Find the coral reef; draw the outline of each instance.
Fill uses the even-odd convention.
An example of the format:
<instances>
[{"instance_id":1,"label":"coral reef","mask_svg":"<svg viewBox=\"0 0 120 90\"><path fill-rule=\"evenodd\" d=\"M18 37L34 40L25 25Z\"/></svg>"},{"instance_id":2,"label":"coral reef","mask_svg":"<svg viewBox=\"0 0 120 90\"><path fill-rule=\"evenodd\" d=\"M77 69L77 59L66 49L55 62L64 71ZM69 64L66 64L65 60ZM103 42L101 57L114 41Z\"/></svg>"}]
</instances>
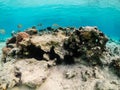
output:
<instances>
[{"instance_id":1,"label":"coral reef","mask_svg":"<svg viewBox=\"0 0 120 90\"><path fill-rule=\"evenodd\" d=\"M69 28L71 27L67 28L69 27L63 29L59 28L58 28L57 32L52 31L54 32L52 33L57 33L55 34L49 34L51 35L45 34L41 36L37 35L35 36L31 36L38 33L36 29L29 29L24 32L21 32L16 35L16 39L15 37L13 37L7 41L7 45L10 44L15 43L16 41L16 46L18 47L20 52L18 53L19 55L17 56L20 56L30 58L35 58L39 60L45 59L43 58L44 54L48 54L50 60L55 59L58 61L56 62L60 62L60 60L64 61L66 63L70 63L68 64L74 63L74 57L79 57L83 59L87 60L93 64L95 65L98 64L98 65L102 64L99 57L101 56L103 51L105 50L105 46L108 40L108 38L100 31L95 27L83 27L80 29L79 27L79 30L75 30L75 28ZM59 52L60 49L62 49L61 54L56 52ZM46 28L51 31L52 28L48 27L50 28ZM67 34L64 33L66 33L67 31ZM72 31L70 31L71 29ZM69 30L70 32L68 32ZM57 49L59 50L56 50ZM70 61L67 61L68 60Z\"/></svg>"},{"instance_id":2,"label":"coral reef","mask_svg":"<svg viewBox=\"0 0 120 90\"><path fill-rule=\"evenodd\" d=\"M120 77L120 58L119 58L115 60L111 60L113 61L111 62L109 67L113 70L112 71Z\"/></svg>"},{"instance_id":3,"label":"coral reef","mask_svg":"<svg viewBox=\"0 0 120 90\"><path fill-rule=\"evenodd\" d=\"M118 79L120 76L120 60L119 58L120 54L119 49L120 51L120 45L115 43L115 42L108 40L107 36L103 33L96 27L92 27L88 26L84 27L80 27L79 29L72 27L60 27L60 26L56 28L48 27L46 29L38 31L34 25L32 28L28 29L23 32L19 32L6 41L6 45L2 50L2 56L1 60L2 64L0 68L0 90L13 90L17 88L19 90L32 90L66 90L64 89L71 90L110 90L110 89L115 90L119 90L120 86L120 80ZM115 73L110 73L113 72Z\"/></svg>"},{"instance_id":4,"label":"coral reef","mask_svg":"<svg viewBox=\"0 0 120 90\"><path fill-rule=\"evenodd\" d=\"M74 31L72 35L64 42L64 49L68 51L68 55L74 57L81 57L86 60L87 60L93 64L98 64L100 65L101 63L99 58L102 54L102 53L105 49L106 46L105 46L108 40L108 38L101 32L95 27L82 27L81 29ZM67 62L69 62L68 60Z\"/></svg>"},{"instance_id":5,"label":"coral reef","mask_svg":"<svg viewBox=\"0 0 120 90\"><path fill-rule=\"evenodd\" d=\"M16 39L16 45L19 46L19 43L23 40L30 37L29 34L28 34L24 32L21 32L17 34Z\"/></svg>"}]
</instances>

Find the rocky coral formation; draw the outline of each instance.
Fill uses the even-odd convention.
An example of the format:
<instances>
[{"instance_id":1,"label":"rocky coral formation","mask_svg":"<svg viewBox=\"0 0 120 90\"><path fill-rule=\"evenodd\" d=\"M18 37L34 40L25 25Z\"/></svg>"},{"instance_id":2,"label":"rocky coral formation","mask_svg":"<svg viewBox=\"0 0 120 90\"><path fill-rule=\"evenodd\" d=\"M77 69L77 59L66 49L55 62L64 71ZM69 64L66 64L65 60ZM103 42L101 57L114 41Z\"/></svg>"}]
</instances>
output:
<instances>
[{"instance_id":1,"label":"rocky coral formation","mask_svg":"<svg viewBox=\"0 0 120 90\"><path fill-rule=\"evenodd\" d=\"M87 26L88 27L81 27L78 29L71 27L64 28L60 27L56 29L49 27L46 29L46 32L41 30L42 31L37 31L35 27L31 29L29 29L24 32L20 32L15 35L6 42L6 46L2 49L2 53L3 53L1 61L2 61L2 65L0 68L0 90L8 89L9 90L13 90L17 88L19 90L23 89L24 90L66 90L64 89L71 90L79 90L77 89L84 90L119 90L120 86L120 80L118 79L120 76L119 72L120 70L119 59L115 60L120 57L119 49L120 51L120 45L113 42L109 42L108 43L108 38L99 30L95 27L91 27ZM111 43L112 43L116 44L111 46ZM70 64L71 65L66 65L66 64ZM114 73L110 72L113 71Z\"/></svg>"},{"instance_id":2,"label":"rocky coral formation","mask_svg":"<svg viewBox=\"0 0 120 90\"><path fill-rule=\"evenodd\" d=\"M60 31L56 32L58 33L54 32L55 33L57 34L53 34L53 32L51 34L46 33L41 36L37 35L30 34L33 33L33 29L29 29L29 30L24 32L20 32L15 36L7 40L6 47L6 48L10 48L11 49L8 53L7 51L7 56L4 52L3 55L3 56L5 59L13 57L11 58L34 58L38 60L55 60L56 63L61 63L62 58L63 60L62 46L64 39L67 38L63 33L65 32L62 31ZM13 42L13 38L14 38L16 39L14 39L15 41ZM49 58L46 58L47 57Z\"/></svg>"},{"instance_id":3,"label":"rocky coral formation","mask_svg":"<svg viewBox=\"0 0 120 90\"><path fill-rule=\"evenodd\" d=\"M119 58L115 60L111 60L113 61L111 62L109 67L113 70L112 71L120 77L120 58Z\"/></svg>"},{"instance_id":4,"label":"rocky coral formation","mask_svg":"<svg viewBox=\"0 0 120 90\"><path fill-rule=\"evenodd\" d=\"M31 37L29 36L30 35L24 32L21 32L17 34L16 39L16 45L19 46L20 42L21 42L27 38Z\"/></svg>"},{"instance_id":5,"label":"rocky coral formation","mask_svg":"<svg viewBox=\"0 0 120 90\"><path fill-rule=\"evenodd\" d=\"M100 58L99 57L103 54L101 53L105 50L106 46L105 46L108 40L108 38L100 31L95 27L82 27L78 30L74 31L72 35L64 42L64 49L68 51L68 54L67 55L74 57L81 57L86 60L87 60L93 64L97 64L99 65L103 63L100 62ZM70 61L65 61L68 62Z\"/></svg>"},{"instance_id":6,"label":"rocky coral formation","mask_svg":"<svg viewBox=\"0 0 120 90\"><path fill-rule=\"evenodd\" d=\"M41 85L46 79L49 73L48 68L49 63L46 63L46 61L40 61L42 62L37 61L34 59L28 59L24 60L21 60L16 63L15 61L13 65L12 62L10 65L10 62L5 64L4 65L2 69L3 69L3 72L1 72L0 77L0 83L2 83L2 85L6 85L4 87L2 86L0 87L5 89L9 88L13 88L12 87L21 85L21 83L24 85L29 86L31 88L36 88L36 87Z\"/></svg>"},{"instance_id":7,"label":"rocky coral formation","mask_svg":"<svg viewBox=\"0 0 120 90\"><path fill-rule=\"evenodd\" d=\"M26 30L25 31L25 32L31 35L36 35L38 32L36 28L31 28Z\"/></svg>"},{"instance_id":8,"label":"rocky coral formation","mask_svg":"<svg viewBox=\"0 0 120 90\"><path fill-rule=\"evenodd\" d=\"M5 64L6 60L6 58L8 55L11 49L12 48L7 47L3 47L2 50L2 60Z\"/></svg>"}]
</instances>

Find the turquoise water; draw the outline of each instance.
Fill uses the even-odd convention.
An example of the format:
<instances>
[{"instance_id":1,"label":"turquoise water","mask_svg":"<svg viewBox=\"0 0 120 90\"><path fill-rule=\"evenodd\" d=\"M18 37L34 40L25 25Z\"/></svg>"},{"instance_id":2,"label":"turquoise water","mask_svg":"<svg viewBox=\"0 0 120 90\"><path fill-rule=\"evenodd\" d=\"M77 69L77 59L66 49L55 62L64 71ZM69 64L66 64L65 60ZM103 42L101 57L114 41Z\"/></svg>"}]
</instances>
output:
<instances>
[{"instance_id":1,"label":"turquoise water","mask_svg":"<svg viewBox=\"0 0 120 90\"><path fill-rule=\"evenodd\" d=\"M56 23L62 26L77 26L75 27L84 26L98 26L100 30L101 30L110 37L111 37L114 39L120 39L120 0L0 0L0 29L4 29L6 30L6 34L2 35L1 33L0 35L0 39L4 39L10 36L11 31L15 30L16 31L18 30L17 26L18 24L22 24L24 26L20 29L23 30L25 30L24 29L40 23L41 23L44 25L40 28L46 28L44 27L50 26L55 23Z\"/></svg>"}]
</instances>

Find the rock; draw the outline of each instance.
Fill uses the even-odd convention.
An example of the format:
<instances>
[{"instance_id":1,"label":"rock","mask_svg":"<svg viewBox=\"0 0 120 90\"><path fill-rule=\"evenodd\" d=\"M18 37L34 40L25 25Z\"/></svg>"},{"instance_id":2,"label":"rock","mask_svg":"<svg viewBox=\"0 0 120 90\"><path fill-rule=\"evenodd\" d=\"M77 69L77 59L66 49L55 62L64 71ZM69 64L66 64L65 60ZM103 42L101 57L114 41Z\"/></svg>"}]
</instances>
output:
<instances>
[{"instance_id":1,"label":"rock","mask_svg":"<svg viewBox=\"0 0 120 90\"><path fill-rule=\"evenodd\" d=\"M25 82L25 85L31 88L36 88L37 86L37 85L31 82L27 82L26 84Z\"/></svg>"},{"instance_id":2,"label":"rock","mask_svg":"<svg viewBox=\"0 0 120 90\"><path fill-rule=\"evenodd\" d=\"M93 70L93 77L95 77L97 79L104 79L104 78L101 74L100 76L100 72L98 68L96 66Z\"/></svg>"},{"instance_id":3,"label":"rock","mask_svg":"<svg viewBox=\"0 0 120 90\"><path fill-rule=\"evenodd\" d=\"M4 62L6 62L6 58L11 50L11 48L5 47L3 47L2 50L2 62L6 63Z\"/></svg>"},{"instance_id":4,"label":"rock","mask_svg":"<svg viewBox=\"0 0 120 90\"><path fill-rule=\"evenodd\" d=\"M23 40L30 37L29 34L28 34L25 32L21 32L17 34L16 39L16 45L19 46L19 43Z\"/></svg>"},{"instance_id":5,"label":"rock","mask_svg":"<svg viewBox=\"0 0 120 90\"><path fill-rule=\"evenodd\" d=\"M6 42L7 46L9 44L15 44L16 42L16 36L13 36L13 37L7 40Z\"/></svg>"},{"instance_id":6,"label":"rock","mask_svg":"<svg viewBox=\"0 0 120 90\"><path fill-rule=\"evenodd\" d=\"M85 81L86 81L92 78L93 76L93 72L90 70L86 70L81 72L81 76L84 82Z\"/></svg>"},{"instance_id":7,"label":"rock","mask_svg":"<svg viewBox=\"0 0 120 90\"><path fill-rule=\"evenodd\" d=\"M111 81L111 84L119 85L117 81L116 80L112 80L114 81Z\"/></svg>"},{"instance_id":8,"label":"rock","mask_svg":"<svg viewBox=\"0 0 120 90\"><path fill-rule=\"evenodd\" d=\"M50 35L45 34L44 36L31 36L31 37L30 39L30 35L25 32L21 32L17 34L16 39L16 45L19 50L16 54L15 47L13 49L10 54L10 55L14 57L15 56L19 58L22 58L19 56L22 56L24 58L36 58L38 60L46 59L42 56L46 53L47 55L48 53L49 59L53 60L52 59L56 60L56 63L60 63L61 62L59 54L60 54L62 53L58 50L61 49L62 45L61 41L63 41L65 37L60 33L55 36L50 34ZM51 48L51 47L55 47L54 50L52 49ZM55 52L52 52L53 51Z\"/></svg>"},{"instance_id":9,"label":"rock","mask_svg":"<svg viewBox=\"0 0 120 90\"><path fill-rule=\"evenodd\" d=\"M9 84L8 88L12 88L17 85L19 84L19 78L16 78L12 80Z\"/></svg>"},{"instance_id":10,"label":"rock","mask_svg":"<svg viewBox=\"0 0 120 90\"><path fill-rule=\"evenodd\" d=\"M56 65L55 61L50 61L47 63L47 67L50 68L54 66L56 66Z\"/></svg>"},{"instance_id":11,"label":"rock","mask_svg":"<svg viewBox=\"0 0 120 90\"><path fill-rule=\"evenodd\" d=\"M1 85L0 88L2 90L7 90L7 84L5 83Z\"/></svg>"},{"instance_id":12,"label":"rock","mask_svg":"<svg viewBox=\"0 0 120 90\"><path fill-rule=\"evenodd\" d=\"M15 71L19 74L21 71L21 81L23 85L26 85L32 88L34 88L43 84L48 76L49 72L48 74L49 71L48 70L47 62L45 61L37 61L34 59L26 59L24 60L25 59L21 60L20 61L16 63L16 67L20 70ZM21 66L22 64L22 68Z\"/></svg>"},{"instance_id":13,"label":"rock","mask_svg":"<svg viewBox=\"0 0 120 90\"><path fill-rule=\"evenodd\" d=\"M2 50L3 54L7 55L11 49L12 48L3 47Z\"/></svg>"},{"instance_id":14,"label":"rock","mask_svg":"<svg viewBox=\"0 0 120 90\"><path fill-rule=\"evenodd\" d=\"M20 51L20 49L18 48L15 48L11 49L11 51L7 54L11 57L16 57L14 56L18 57L15 55L18 55Z\"/></svg>"},{"instance_id":15,"label":"rock","mask_svg":"<svg viewBox=\"0 0 120 90\"><path fill-rule=\"evenodd\" d=\"M30 35L36 35L38 32L36 28L31 28L24 31Z\"/></svg>"},{"instance_id":16,"label":"rock","mask_svg":"<svg viewBox=\"0 0 120 90\"><path fill-rule=\"evenodd\" d=\"M74 63L74 57L80 57L86 60L92 65L102 65L102 61L101 63L99 56L100 57L102 53L105 49L105 45L108 39L107 38L104 34L94 27L81 27L83 28L79 30L75 30L75 28L71 28L69 27L64 29L66 30L64 31L58 30L57 34L56 35L48 34L44 34L44 36L31 36L31 38L30 39L30 35L34 35L33 34L36 29L29 29L25 32L21 32L17 34L16 39L16 45L20 50L20 54L24 56L22 57L27 57L39 59L43 59L43 55L46 53L50 54L49 55L49 59L52 60L56 60L56 63L61 63L61 58L64 59L65 63L67 63L71 64ZM72 34L67 36L64 34L62 34L66 32L66 31L70 31L67 33ZM38 52L38 54L33 54L36 52ZM51 49L51 47L54 47L54 49ZM62 53L60 53L60 50L62 50ZM69 58L70 56L69 60L68 62L68 56ZM66 52L68 53L63 53ZM70 63L69 62L70 60Z\"/></svg>"},{"instance_id":17,"label":"rock","mask_svg":"<svg viewBox=\"0 0 120 90\"><path fill-rule=\"evenodd\" d=\"M52 29L53 31L52 27L47 27L47 30L51 31Z\"/></svg>"},{"instance_id":18,"label":"rock","mask_svg":"<svg viewBox=\"0 0 120 90\"><path fill-rule=\"evenodd\" d=\"M32 44L29 38L26 38L20 42L19 43L19 47L17 48L13 48L10 54L10 55L15 56L19 58L34 58L38 60L42 60L43 58L43 54L45 53L44 50L42 50L40 46L34 45Z\"/></svg>"},{"instance_id":19,"label":"rock","mask_svg":"<svg viewBox=\"0 0 120 90\"><path fill-rule=\"evenodd\" d=\"M14 73L15 77L21 79L22 73L21 73L19 68L15 67Z\"/></svg>"},{"instance_id":20,"label":"rock","mask_svg":"<svg viewBox=\"0 0 120 90\"><path fill-rule=\"evenodd\" d=\"M117 47L114 48L114 53L118 55L120 54L119 50L120 52L120 49Z\"/></svg>"},{"instance_id":21,"label":"rock","mask_svg":"<svg viewBox=\"0 0 120 90\"><path fill-rule=\"evenodd\" d=\"M73 78L78 74L74 71L67 71L65 74L65 78L69 79Z\"/></svg>"},{"instance_id":22,"label":"rock","mask_svg":"<svg viewBox=\"0 0 120 90\"><path fill-rule=\"evenodd\" d=\"M45 60L49 61L50 59L49 60L49 55L48 54L44 54L43 57Z\"/></svg>"},{"instance_id":23,"label":"rock","mask_svg":"<svg viewBox=\"0 0 120 90\"><path fill-rule=\"evenodd\" d=\"M109 66L110 70L115 73L119 78L120 76L120 58L115 59L117 60L112 60L112 61Z\"/></svg>"},{"instance_id":24,"label":"rock","mask_svg":"<svg viewBox=\"0 0 120 90\"><path fill-rule=\"evenodd\" d=\"M99 58L102 54L103 51L105 50L106 46L105 46L108 40L108 38L100 31L93 27L82 27L82 29L74 31L72 35L67 39L65 41L63 46L65 50L66 50L70 53L72 53L72 56L75 57L83 57L83 59L89 60L90 63L94 65L95 64L96 66L96 64L100 65L102 64Z\"/></svg>"},{"instance_id":25,"label":"rock","mask_svg":"<svg viewBox=\"0 0 120 90\"><path fill-rule=\"evenodd\" d=\"M64 28L62 27L58 27L58 30L64 30Z\"/></svg>"},{"instance_id":26,"label":"rock","mask_svg":"<svg viewBox=\"0 0 120 90\"><path fill-rule=\"evenodd\" d=\"M8 44L7 47L10 48L15 48L16 46L16 44Z\"/></svg>"},{"instance_id":27,"label":"rock","mask_svg":"<svg viewBox=\"0 0 120 90\"><path fill-rule=\"evenodd\" d=\"M23 39L20 43L19 41L19 45L20 47L18 48L22 48L20 49L25 48L26 48L26 47L31 45L31 43L30 38L27 38Z\"/></svg>"},{"instance_id":28,"label":"rock","mask_svg":"<svg viewBox=\"0 0 120 90\"><path fill-rule=\"evenodd\" d=\"M96 82L95 90L118 90L118 87L117 89L116 85L109 83L111 82L105 81L100 81Z\"/></svg>"}]
</instances>

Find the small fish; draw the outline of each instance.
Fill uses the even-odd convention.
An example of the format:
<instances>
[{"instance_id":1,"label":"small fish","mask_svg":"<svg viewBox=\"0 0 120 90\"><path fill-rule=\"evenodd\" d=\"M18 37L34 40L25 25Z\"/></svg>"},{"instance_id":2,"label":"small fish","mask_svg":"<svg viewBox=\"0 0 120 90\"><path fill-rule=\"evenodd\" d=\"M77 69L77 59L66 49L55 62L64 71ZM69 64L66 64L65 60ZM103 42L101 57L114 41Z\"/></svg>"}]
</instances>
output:
<instances>
[{"instance_id":1,"label":"small fish","mask_svg":"<svg viewBox=\"0 0 120 90\"><path fill-rule=\"evenodd\" d=\"M18 28L22 28L22 24L18 24L17 26Z\"/></svg>"},{"instance_id":2,"label":"small fish","mask_svg":"<svg viewBox=\"0 0 120 90\"><path fill-rule=\"evenodd\" d=\"M17 33L13 30L11 33L11 36L16 36Z\"/></svg>"},{"instance_id":3,"label":"small fish","mask_svg":"<svg viewBox=\"0 0 120 90\"><path fill-rule=\"evenodd\" d=\"M40 24L36 25L38 26L42 26L41 22Z\"/></svg>"},{"instance_id":4,"label":"small fish","mask_svg":"<svg viewBox=\"0 0 120 90\"><path fill-rule=\"evenodd\" d=\"M36 29L36 26L32 26L32 29Z\"/></svg>"},{"instance_id":5,"label":"small fish","mask_svg":"<svg viewBox=\"0 0 120 90\"><path fill-rule=\"evenodd\" d=\"M60 27L58 26L60 25L56 24L51 25L53 26Z\"/></svg>"},{"instance_id":6,"label":"small fish","mask_svg":"<svg viewBox=\"0 0 120 90\"><path fill-rule=\"evenodd\" d=\"M5 34L6 33L5 29L0 29L0 34Z\"/></svg>"}]
</instances>

